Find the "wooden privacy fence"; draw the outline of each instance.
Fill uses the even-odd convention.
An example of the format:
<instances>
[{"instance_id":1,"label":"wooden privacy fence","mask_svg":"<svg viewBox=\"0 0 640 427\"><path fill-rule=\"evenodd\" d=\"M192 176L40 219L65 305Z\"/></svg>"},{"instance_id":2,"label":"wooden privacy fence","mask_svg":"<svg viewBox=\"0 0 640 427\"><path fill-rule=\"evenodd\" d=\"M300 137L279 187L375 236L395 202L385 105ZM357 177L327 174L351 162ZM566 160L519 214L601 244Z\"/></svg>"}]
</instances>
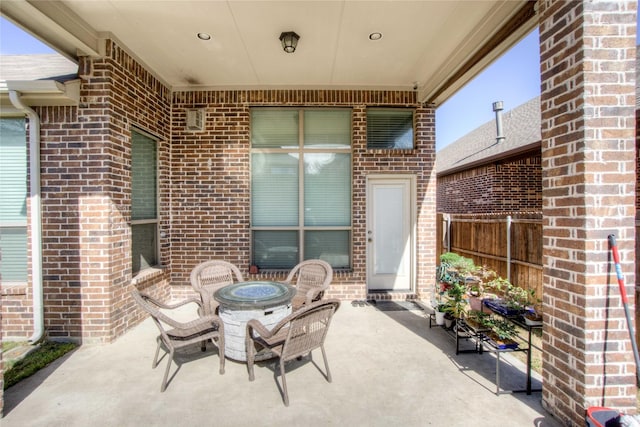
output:
<instances>
[{"instance_id":1,"label":"wooden privacy fence","mask_svg":"<svg viewBox=\"0 0 640 427\"><path fill-rule=\"evenodd\" d=\"M450 251L472 259L479 265L485 265L498 273L501 277L509 279L511 283L525 289L535 289L537 298L542 298L542 212L531 213L471 214L455 214L437 213L437 245L437 253L441 254Z\"/></svg>"}]
</instances>

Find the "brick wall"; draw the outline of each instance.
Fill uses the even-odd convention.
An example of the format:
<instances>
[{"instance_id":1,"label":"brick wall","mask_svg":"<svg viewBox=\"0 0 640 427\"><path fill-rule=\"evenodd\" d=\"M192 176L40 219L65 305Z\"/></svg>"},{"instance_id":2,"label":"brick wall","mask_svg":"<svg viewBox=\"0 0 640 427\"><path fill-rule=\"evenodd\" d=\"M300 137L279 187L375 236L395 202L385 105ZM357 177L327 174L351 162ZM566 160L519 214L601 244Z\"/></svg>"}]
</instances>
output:
<instances>
[{"instance_id":1,"label":"brick wall","mask_svg":"<svg viewBox=\"0 0 640 427\"><path fill-rule=\"evenodd\" d=\"M246 277L250 260L249 109L253 106L315 106L348 107L353 109L353 271L337 272L329 295L345 299L366 299L366 177L371 173L412 174L416 176L418 206L416 254L418 294L430 291L435 272L435 246L434 109L417 104L413 91L212 91L172 93L114 43L108 42L105 58L84 58L80 64L81 100L79 107L44 107L36 109L41 118L42 141L41 148L45 313L45 329L49 337L87 342L112 340L144 318L128 294L134 286L165 299L194 295L188 282L190 272L197 263L214 258L226 259L239 266ZM145 272L135 278L131 276L130 211L131 184L130 161L132 126L159 137L160 256L163 268ZM366 150L366 110L367 106L403 106L416 108L416 149L404 151ZM28 292L15 301L16 312L25 319L23 324L3 329L3 334L31 332ZM206 113L206 128L200 132L185 131L186 111L190 108L203 108ZM264 273L257 277L284 278L284 273Z\"/></svg>"},{"instance_id":2,"label":"brick wall","mask_svg":"<svg viewBox=\"0 0 640 427\"><path fill-rule=\"evenodd\" d=\"M79 107L43 107L35 109L41 118L41 172L43 231L43 262L44 316L46 334L53 339L71 339L84 342L111 341L142 318L128 294L135 282L144 287L159 285L166 290L160 294L169 295L168 274L163 271L131 281L130 212L130 133L133 125L158 137L161 198L161 212L168 212L168 182L170 92L114 43L108 43L106 57L99 59L84 58L80 65L81 99ZM23 324L3 324L3 336L19 335L27 338L33 330L25 318ZM167 241L162 241L165 250L161 254L164 265L170 264ZM30 307L31 301L26 297L14 303ZM168 227L168 216L161 218L161 227Z\"/></svg>"},{"instance_id":3,"label":"brick wall","mask_svg":"<svg viewBox=\"0 0 640 427\"><path fill-rule=\"evenodd\" d=\"M172 117L172 193L171 204L173 223L170 231L173 295L190 295L189 274L195 265L209 259L220 258L236 264L247 277L250 258L250 146L249 119L251 106L297 106L348 107L353 109L353 270L348 272L337 271L329 295L343 299L363 299L367 297L366 278L366 176L373 173L413 174L417 176L417 202L420 207L418 221L418 290L422 293L429 291L434 278L435 241L434 110L417 104L414 92L346 91L274 91L236 91L182 92L174 94ZM367 106L403 106L416 108L416 149L407 151L366 150L366 110ZM203 108L206 114L206 128L200 132L186 131L186 109ZM286 273L263 273L252 278L284 279Z\"/></svg>"},{"instance_id":4,"label":"brick wall","mask_svg":"<svg viewBox=\"0 0 640 427\"><path fill-rule=\"evenodd\" d=\"M167 118L170 114L170 91L114 42L108 42L105 58L85 61L80 67L83 81L78 119L87 132L82 135L89 175L80 182L91 183L80 198L79 213L82 273L80 279L82 294L82 334L84 339L111 340L126 331L135 321L135 305L129 294L133 284L139 283L148 287L151 283L166 287L169 275L159 272L149 277L139 277L133 283L131 278L130 209L131 185L131 128L136 127L157 137L160 198L160 228L166 227L168 219L168 184L170 127ZM168 266L168 256L166 250L160 253L162 263ZM160 244L166 246L166 242L162 239Z\"/></svg>"},{"instance_id":5,"label":"brick wall","mask_svg":"<svg viewBox=\"0 0 640 427\"><path fill-rule=\"evenodd\" d=\"M447 175L439 176L437 184L437 212L462 214L511 212L518 211L523 212L540 211L542 207L542 173L540 152L536 151L516 158L506 158L497 162L472 168Z\"/></svg>"},{"instance_id":6,"label":"brick wall","mask_svg":"<svg viewBox=\"0 0 640 427\"><path fill-rule=\"evenodd\" d=\"M542 162L543 170L543 234L545 330L543 337L544 379L543 404L567 425L583 425L585 409L591 406L609 406L631 414L636 411L636 369L607 240L608 234L616 234L622 262L622 272L628 285L634 284L635 150L634 134L636 1L569 2L550 0L539 0L541 61ZM633 305L632 288L627 291Z\"/></svg>"},{"instance_id":7,"label":"brick wall","mask_svg":"<svg viewBox=\"0 0 640 427\"><path fill-rule=\"evenodd\" d=\"M2 311L1 315L2 327L2 335L4 340L23 340L29 337L33 332L33 316L31 292L31 288L26 285L15 285L17 286L3 287L1 298L1 305Z\"/></svg>"}]
</instances>

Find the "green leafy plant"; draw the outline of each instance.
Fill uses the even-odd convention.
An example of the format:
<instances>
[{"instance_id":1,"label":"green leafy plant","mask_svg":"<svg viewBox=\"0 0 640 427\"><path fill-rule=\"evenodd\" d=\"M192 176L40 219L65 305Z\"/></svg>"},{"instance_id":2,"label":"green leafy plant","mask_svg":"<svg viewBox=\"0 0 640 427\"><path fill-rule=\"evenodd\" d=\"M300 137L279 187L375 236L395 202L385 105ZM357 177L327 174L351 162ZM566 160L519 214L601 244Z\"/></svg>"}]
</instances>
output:
<instances>
[{"instance_id":1,"label":"green leafy plant","mask_svg":"<svg viewBox=\"0 0 640 427\"><path fill-rule=\"evenodd\" d=\"M532 321L541 322L543 318L543 310L542 299L535 297L535 290L530 290L530 297L529 304L532 310L526 313L525 317Z\"/></svg>"},{"instance_id":2,"label":"green leafy plant","mask_svg":"<svg viewBox=\"0 0 640 427\"><path fill-rule=\"evenodd\" d=\"M498 296L506 295L510 287L512 287L511 283L507 279L497 276L491 280L486 284L486 288Z\"/></svg>"},{"instance_id":3,"label":"green leafy plant","mask_svg":"<svg viewBox=\"0 0 640 427\"><path fill-rule=\"evenodd\" d=\"M4 373L4 390L29 377L55 360L61 357L68 352L76 348L78 344L72 343L63 343L47 341L28 354L22 359L17 361L9 368Z\"/></svg>"},{"instance_id":4,"label":"green leafy plant","mask_svg":"<svg viewBox=\"0 0 640 427\"><path fill-rule=\"evenodd\" d=\"M447 306L446 312L455 318L461 318L465 310L467 303L466 299L465 301L466 288L463 284L455 283L447 290L447 294L448 300L446 304Z\"/></svg>"},{"instance_id":5,"label":"green leafy plant","mask_svg":"<svg viewBox=\"0 0 640 427\"><path fill-rule=\"evenodd\" d=\"M492 332L498 339L502 341L513 340L517 335L517 329L514 323L506 319L499 318L495 317L490 317L486 323L490 328Z\"/></svg>"},{"instance_id":6,"label":"green leafy plant","mask_svg":"<svg viewBox=\"0 0 640 427\"><path fill-rule=\"evenodd\" d=\"M490 314L481 311L473 310L468 312L465 316L465 322L471 326L475 328L490 328Z\"/></svg>"},{"instance_id":7,"label":"green leafy plant","mask_svg":"<svg viewBox=\"0 0 640 427\"><path fill-rule=\"evenodd\" d=\"M535 290L526 290L517 286L510 286L507 291L505 298L508 304L511 308L523 309L529 304L532 299L532 296Z\"/></svg>"},{"instance_id":8,"label":"green leafy plant","mask_svg":"<svg viewBox=\"0 0 640 427\"><path fill-rule=\"evenodd\" d=\"M459 276L464 277L475 274L479 268L474 263L473 259L465 257L453 252L448 252L440 255L440 260L441 264L445 264L457 272Z\"/></svg>"}]
</instances>

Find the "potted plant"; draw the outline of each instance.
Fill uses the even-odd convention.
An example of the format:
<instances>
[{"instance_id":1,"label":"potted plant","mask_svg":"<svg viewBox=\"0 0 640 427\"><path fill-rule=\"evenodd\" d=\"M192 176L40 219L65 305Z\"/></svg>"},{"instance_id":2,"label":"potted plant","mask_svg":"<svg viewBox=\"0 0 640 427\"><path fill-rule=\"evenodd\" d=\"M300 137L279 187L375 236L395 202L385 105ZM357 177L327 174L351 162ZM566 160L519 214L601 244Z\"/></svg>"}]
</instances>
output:
<instances>
[{"instance_id":1,"label":"potted plant","mask_svg":"<svg viewBox=\"0 0 640 427\"><path fill-rule=\"evenodd\" d=\"M454 283L446 292L447 296L445 321L446 326L450 328L454 321L461 318L466 309L467 301L465 300L466 286L460 283Z\"/></svg>"},{"instance_id":2,"label":"potted plant","mask_svg":"<svg viewBox=\"0 0 640 427\"><path fill-rule=\"evenodd\" d=\"M481 311L482 307L482 301L485 296L486 283L490 282L496 278L497 274L492 270L484 266L480 267L477 267L475 275L468 277L466 282L469 305L471 310Z\"/></svg>"},{"instance_id":3,"label":"potted plant","mask_svg":"<svg viewBox=\"0 0 640 427\"><path fill-rule=\"evenodd\" d=\"M483 329L490 329L490 314L480 311L475 310L471 310L465 315L464 319L465 323L472 329L476 331Z\"/></svg>"},{"instance_id":4,"label":"potted plant","mask_svg":"<svg viewBox=\"0 0 640 427\"><path fill-rule=\"evenodd\" d=\"M526 290L511 284L508 280L501 277L497 277L487 284L497 297L489 300L485 300L484 304L495 312L504 316L518 316L523 314L530 299L531 291Z\"/></svg>"},{"instance_id":5,"label":"potted plant","mask_svg":"<svg viewBox=\"0 0 640 427\"><path fill-rule=\"evenodd\" d=\"M444 317L443 319L445 328L447 329L451 329L455 320L455 318L451 312L449 311L445 311ZM445 310L449 309L448 305Z\"/></svg>"},{"instance_id":6,"label":"potted plant","mask_svg":"<svg viewBox=\"0 0 640 427\"><path fill-rule=\"evenodd\" d=\"M490 317L488 321L486 322L490 329L491 330L487 333L487 337L494 346L499 349L507 349L509 348L514 349L518 347L518 343L514 339L517 335L517 330L515 324L506 319L494 317Z\"/></svg>"},{"instance_id":7,"label":"potted plant","mask_svg":"<svg viewBox=\"0 0 640 427\"><path fill-rule=\"evenodd\" d=\"M510 307L523 311L529 306L532 299L532 297L536 290L527 290L517 286L512 286L508 291L506 298L508 303Z\"/></svg>"},{"instance_id":8,"label":"potted plant","mask_svg":"<svg viewBox=\"0 0 640 427\"><path fill-rule=\"evenodd\" d=\"M478 281L479 282L473 282L468 284L468 297L469 305L471 310L480 311L482 307L483 290L482 283Z\"/></svg>"},{"instance_id":9,"label":"potted plant","mask_svg":"<svg viewBox=\"0 0 640 427\"><path fill-rule=\"evenodd\" d=\"M472 259L464 257L454 252L447 252L440 255L440 263L437 274L438 280L440 282L442 291L446 291L451 286L456 283L461 283L465 284L468 280L472 280L476 279L475 275L478 270Z\"/></svg>"},{"instance_id":10,"label":"potted plant","mask_svg":"<svg viewBox=\"0 0 640 427\"><path fill-rule=\"evenodd\" d=\"M465 257L453 252L447 252L439 256L441 265L446 265L449 271L453 271L464 280L465 279L470 276L474 276L478 272L479 267L475 265L473 259Z\"/></svg>"},{"instance_id":11,"label":"potted plant","mask_svg":"<svg viewBox=\"0 0 640 427\"><path fill-rule=\"evenodd\" d=\"M486 287L489 292L493 294L496 298L500 299L506 294L508 290L512 285L508 280L496 275L494 278L486 283Z\"/></svg>"},{"instance_id":12,"label":"potted plant","mask_svg":"<svg viewBox=\"0 0 640 427\"><path fill-rule=\"evenodd\" d=\"M435 305L435 318L436 324L441 326L445 324L445 317L447 305L443 303L440 303Z\"/></svg>"},{"instance_id":13,"label":"potted plant","mask_svg":"<svg viewBox=\"0 0 640 427\"><path fill-rule=\"evenodd\" d=\"M543 317L543 311L542 300L538 298L535 298L535 290L531 290L530 293L531 299L535 299L529 308L523 316L526 324L529 326L537 326L542 325Z\"/></svg>"},{"instance_id":14,"label":"potted plant","mask_svg":"<svg viewBox=\"0 0 640 427\"><path fill-rule=\"evenodd\" d=\"M437 280L439 284L439 291L444 292L454 283L458 282L458 274L452 266L451 257L441 257L440 263L437 269Z\"/></svg>"}]
</instances>

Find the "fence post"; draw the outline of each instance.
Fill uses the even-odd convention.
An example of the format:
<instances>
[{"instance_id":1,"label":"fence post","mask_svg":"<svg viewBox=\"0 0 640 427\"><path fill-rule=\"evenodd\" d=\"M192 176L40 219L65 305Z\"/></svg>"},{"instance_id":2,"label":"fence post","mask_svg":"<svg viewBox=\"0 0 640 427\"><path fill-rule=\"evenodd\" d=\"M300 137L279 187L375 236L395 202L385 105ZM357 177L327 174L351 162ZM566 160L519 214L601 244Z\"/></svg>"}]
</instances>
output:
<instances>
[{"instance_id":1,"label":"fence post","mask_svg":"<svg viewBox=\"0 0 640 427\"><path fill-rule=\"evenodd\" d=\"M507 280L511 283L511 221L511 217L509 214L506 219L506 236L507 242L506 247L507 247L506 251L507 251L506 257L507 263Z\"/></svg>"},{"instance_id":2,"label":"fence post","mask_svg":"<svg viewBox=\"0 0 640 427\"><path fill-rule=\"evenodd\" d=\"M446 231L447 239L447 252L451 252L451 215L447 214L446 213L446 217L447 227L446 225L447 233Z\"/></svg>"}]
</instances>

